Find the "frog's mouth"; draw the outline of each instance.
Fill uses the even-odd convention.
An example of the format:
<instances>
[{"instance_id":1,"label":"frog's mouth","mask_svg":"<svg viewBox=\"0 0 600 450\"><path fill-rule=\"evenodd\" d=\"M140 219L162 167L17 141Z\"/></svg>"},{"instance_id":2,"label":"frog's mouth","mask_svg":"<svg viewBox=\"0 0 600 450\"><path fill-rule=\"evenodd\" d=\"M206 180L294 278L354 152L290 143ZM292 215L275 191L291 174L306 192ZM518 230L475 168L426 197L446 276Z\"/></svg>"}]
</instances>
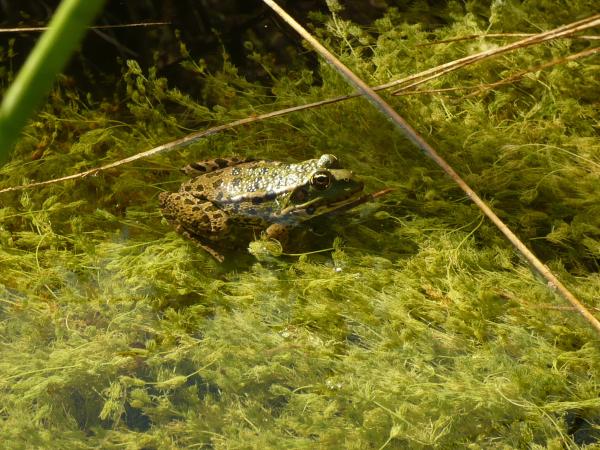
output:
<instances>
[{"instance_id":1,"label":"frog's mouth","mask_svg":"<svg viewBox=\"0 0 600 450\"><path fill-rule=\"evenodd\" d=\"M305 202L288 206L282 209L278 214L282 217L292 218L292 221L303 221L323 214L346 210L370 200L370 195L362 195L364 187L364 183L354 180L347 180L347 182L338 182L337 186L328 191L323 191L323 193Z\"/></svg>"},{"instance_id":2,"label":"frog's mouth","mask_svg":"<svg viewBox=\"0 0 600 450\"><path fill-rule=\"evenodd\" d=\"M306 211L311 215L317 216L325 213L329 213L334 211L345 210L355 206L357 200L363 197L364 184L361 182L356 184L352 190L348 189L347 195L345 196L335 198L334 200L326 198L315 198L315 204L306 206ZM312 208L314 205L314 211Z\"/></svg>"}]
</instances>

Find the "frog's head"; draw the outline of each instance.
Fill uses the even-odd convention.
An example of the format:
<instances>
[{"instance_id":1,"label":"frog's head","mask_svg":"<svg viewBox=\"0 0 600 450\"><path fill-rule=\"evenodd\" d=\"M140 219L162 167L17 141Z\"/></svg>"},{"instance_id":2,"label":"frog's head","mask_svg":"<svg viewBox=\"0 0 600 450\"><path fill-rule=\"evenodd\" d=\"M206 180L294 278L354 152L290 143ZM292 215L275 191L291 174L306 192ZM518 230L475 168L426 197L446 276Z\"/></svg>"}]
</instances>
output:
<instances>
[{"instance_id":1,"label":"frog's head","mask_svg":"<svg viewBox=\"0 0 600 450\"><path fill-rule=\"evenodd\" d=\"M361 196L364 186L363 182L357 179L352 171L341 168L336 156L326 154L319 158L316 169L307 174L304 182L288 193L281 203L280 217L292 221L298 222L341 209L355 202L357 198Z\"/></svg>"}]
</instances>

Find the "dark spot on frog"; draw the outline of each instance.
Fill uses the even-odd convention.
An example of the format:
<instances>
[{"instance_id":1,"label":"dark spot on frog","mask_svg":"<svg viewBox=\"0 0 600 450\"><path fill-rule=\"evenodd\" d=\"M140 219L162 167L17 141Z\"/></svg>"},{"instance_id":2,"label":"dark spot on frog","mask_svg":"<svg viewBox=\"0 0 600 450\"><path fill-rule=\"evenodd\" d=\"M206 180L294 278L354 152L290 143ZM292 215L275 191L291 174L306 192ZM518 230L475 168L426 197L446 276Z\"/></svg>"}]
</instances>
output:
<instances>
[{"instance_id":1,"label":"dark spot on frog","mask_svg":"<svg viewBox=\"0 0 600 450\"><path fill-rule=\"evenodd\" d=\"M196 205L192 207L192 211L195 212L197 212L201 210L201 207L197 205Z\"/></svg>"},{"instance_id":2,"label":"dark spot on frog","mask_svg":"<svg viewBox=\"0 0 600 450\"><path fill-rule=\"evenodd\" d=\"M212 184L213 188L215 188L215 189L221 186L222 184L222 180L221 179L214 181Z\"/></svg>"},{"instance_id":3,"label":"dark spot on frog","mask_svg":"<svg viewBox=\"0 0 600 450\"><path fill-rule=\"evenodd\" d=\"M220 167L218 168L223 168L228 166L228 164L229 164L227 160L219 158L218 158L213 161Z\"/></svg>"},{"instance_id":4,"label":"dark spot on frog","mask_svg":"<svg viewBox=\"0 0 600 450\"><path fill-rule=\"evenodd\" d=\"M273 200L277 197L277 195L274 191L263 196L264 199L268 201L272 201Z\"/></svg>"},{"instance_id":5,"label":"dark spot on frog","mask_svg":"<svg viewBox=\"0 0 600 450\"><path fill-rule=\"evenodd\" d=\"M184 204L189 205L191 205L195 203L192 199L188 198L185 198L184 203Z\"/></svg>"},{"instance_id":6,"label":"dark spot on frog","mask_svg":"<svg viewBox=\"0 0 600 450\"><path fill-rule=\"evenodd\" d=\"M307 199L308 193L305 188L299 188L294 191L291 196L291 200L295 203L301 203Z\"/></svg>"},{"instance_id":7,"label":"dark spot on frog","mask_svg":"<svg viewBox=\"0 0 600 450\"><path fill-rule=\"evenodd\" d=\"M207 168L202 164L195 162L197 163L191 163L190 166L194 169L200 172L206 172L207 170Z\"/></svg>"},{"instance_id":8,"label":"dark spot on frog","mask_svg":"<svg viewBox=\"0 0 600 450\"><path fill-rule=\"evenodd\" d=\"M266 197L262 196L264 197L258 197L252 198L251 202L253 205L257 205L262 203L267 200Z\"/></svg>"}]
</instances>

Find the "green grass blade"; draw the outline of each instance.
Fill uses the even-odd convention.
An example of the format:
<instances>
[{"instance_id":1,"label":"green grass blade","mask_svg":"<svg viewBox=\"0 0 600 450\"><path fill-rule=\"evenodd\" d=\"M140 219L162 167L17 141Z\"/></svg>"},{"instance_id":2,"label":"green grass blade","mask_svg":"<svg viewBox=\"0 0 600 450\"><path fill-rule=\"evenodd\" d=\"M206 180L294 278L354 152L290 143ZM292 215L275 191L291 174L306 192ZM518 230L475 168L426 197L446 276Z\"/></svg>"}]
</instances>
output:
<instances>
[{"instance_id":1,"label":"green grass blade","mask_svg":"<svg viewBox=\"0 0 600 450\"><path fill-rule=\"evenodd\" d=\"M5 95L0 110L0 164L7 160L13 145L16 141L23 126L48 93L56 76L63 68L91 22L104 3L104 0L62 0L49 25L49 29L43 34Z\"/></svg>"}]
</instances>

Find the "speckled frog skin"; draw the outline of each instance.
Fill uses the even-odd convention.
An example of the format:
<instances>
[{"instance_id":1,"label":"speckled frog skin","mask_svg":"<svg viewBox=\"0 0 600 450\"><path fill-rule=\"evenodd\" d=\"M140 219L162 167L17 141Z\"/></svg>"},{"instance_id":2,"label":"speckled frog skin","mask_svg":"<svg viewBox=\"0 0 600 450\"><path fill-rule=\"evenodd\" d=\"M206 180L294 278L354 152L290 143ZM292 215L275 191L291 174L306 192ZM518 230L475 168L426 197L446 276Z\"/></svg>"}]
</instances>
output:
<instances>
[{"instance_id":1,"label":"speckled frog skin","mask_svg":"<svg viewBox=\"0 0 600 450\"><path fill-rule=\"evenodd\" d=\"M182 234L192 240L221 262L224 258L209 245L228 238L238 228L266 229L266 236L279 239L285 235L288 229L314 217L342 209L347 209L373 199L373 195L362 195L363 183L357 180L351 171L341 168L336 156L325 154L319 158L293 163L263 160L253 161L236 158L207 160L191 164L182 169L187 174L197 176L182 184L177 193L162 192L159 197L161 210L165 218Z\"/></svg>"}]
</instances>

